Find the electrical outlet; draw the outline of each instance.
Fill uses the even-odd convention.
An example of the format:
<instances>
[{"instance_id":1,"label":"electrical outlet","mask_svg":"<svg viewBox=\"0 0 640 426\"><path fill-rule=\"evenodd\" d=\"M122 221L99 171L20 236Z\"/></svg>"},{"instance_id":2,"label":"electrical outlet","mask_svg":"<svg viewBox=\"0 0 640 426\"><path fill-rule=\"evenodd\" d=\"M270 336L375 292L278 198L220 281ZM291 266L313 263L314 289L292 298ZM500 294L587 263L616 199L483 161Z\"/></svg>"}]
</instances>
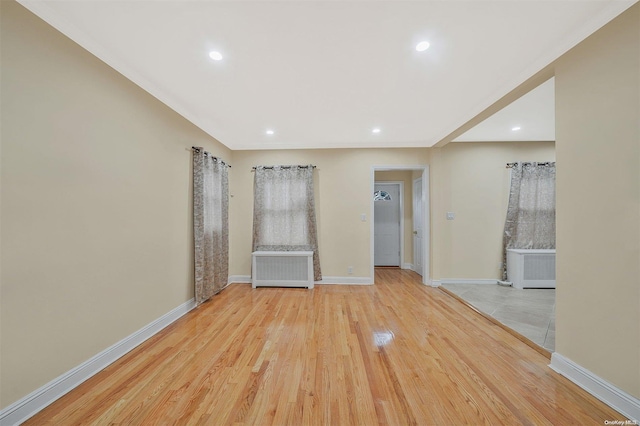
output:
<instances>
[{"instance_id":1,"label":"electrical outlet","mask_svg":"<svg viewBox=\"0 0 640 426\"><path fill-rule=\"evenodd\" d=\"M353 274L353 266L349 266L348 269L348 274L351 274L349 275Z\"/></svg>"},{"instance_id":2,"label":"electrical outlet","mask_svg":"<svg viewBox=\"0 0 640 426\"><path fill-rule=\"evenodd\" d=\"M447 220L454 220L455 216L454 212L447 212L446 216Z\"/></svg>"},{"instance_id":3,"label":"electrical outlet","mask_svg":"<svg viewBox=\"0 0 640 426\"><path fill-rule=\"evenodd\" d=\"M498 269L501 269L499 270L503 269L503 264L504 263L500 262L498 264Z\"/></svg>"}]
</instances>

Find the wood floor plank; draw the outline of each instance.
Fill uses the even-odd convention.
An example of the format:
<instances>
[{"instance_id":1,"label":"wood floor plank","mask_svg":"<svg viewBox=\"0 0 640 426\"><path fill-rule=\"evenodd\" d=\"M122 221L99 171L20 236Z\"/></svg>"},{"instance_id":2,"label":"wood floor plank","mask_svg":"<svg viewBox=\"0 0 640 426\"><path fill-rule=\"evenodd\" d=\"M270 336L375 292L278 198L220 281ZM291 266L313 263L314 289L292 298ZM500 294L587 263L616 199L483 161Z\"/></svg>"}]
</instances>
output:
<instances>
[{"instance_id":1,"label":"wood floor plank","mask_svg":"<svg viewBox=\"0 0 640 426\"><path fill-rule=\"evenodd\" d=\"M25 422L29 425L162 425L166 424L193 425L521 425L602 425L605 420L625 420L622 416L548 368L548 358L446 293L420 284L419 276L407 270L378 268L375 286L316 286L313 290L284 288L253 288L249 285L234 284Z\"/></svg>"}]
</instances>

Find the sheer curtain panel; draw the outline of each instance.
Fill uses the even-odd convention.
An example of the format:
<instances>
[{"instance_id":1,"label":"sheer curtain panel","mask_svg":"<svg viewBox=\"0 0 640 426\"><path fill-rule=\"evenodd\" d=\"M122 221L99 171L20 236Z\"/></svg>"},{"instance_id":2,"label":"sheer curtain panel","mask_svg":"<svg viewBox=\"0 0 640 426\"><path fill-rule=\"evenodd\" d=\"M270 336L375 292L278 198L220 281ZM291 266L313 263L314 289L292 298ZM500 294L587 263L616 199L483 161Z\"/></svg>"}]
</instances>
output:
<instances>
[{"instance_id":1,"label":"sheer curtain panel","mask_svg":"<svg viewBox=\"0 0 640 426\"><path fill-rule=\"evenodd\" d=\"M321 274L317 238L313 182L313 166L276 166L272 167L258 166L255 168L254 185L253 251L313 251L314 277L316 281L321 280Z\"/></svg>"},{"instance_id":2,"label":"sheer curtain panel","mask_svg":"<svg viewBox=\"0 0 640 426\"><path fill-rule=\"evenodd\" d=\"M556 230L555 225L555 182L556 170L555 163L514 163L511 169L511 180L509 200L503 238L503 280L507 280L506 269L506 249L555 249Z\"/></svg>"},{"instance_id":3,"label":"sheer curtain panel","mask_svg":"<svg viewBox=\"0 0 640 426\"><path fill-rule=\"evenodd\" d=\"M194 232L195 288L195 295L196 305L203 303L220 291L226 286L228 279L228 254L229 250L228 235L228 166L221 160L208 154L200 148L193 148L193 194Z\"/></svg>"}]
</instances>

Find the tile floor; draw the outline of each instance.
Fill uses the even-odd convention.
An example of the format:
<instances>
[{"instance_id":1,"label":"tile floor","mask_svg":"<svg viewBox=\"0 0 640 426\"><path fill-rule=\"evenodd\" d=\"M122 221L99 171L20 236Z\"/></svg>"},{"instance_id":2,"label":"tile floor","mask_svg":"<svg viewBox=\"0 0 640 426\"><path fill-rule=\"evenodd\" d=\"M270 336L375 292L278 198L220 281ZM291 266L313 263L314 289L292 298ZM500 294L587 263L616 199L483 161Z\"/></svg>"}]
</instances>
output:
<instances>
[{"instance_id":1,"label":"tile floor","mask_svg":"<svg viewBox=\"0 0 640 426\"><path fill-rule=\"evenodd\" d=\"M523 290L491 284L443 284L442 286L460 297L481 311L493 317L502 323L523 335L551 352L555 350L555 289L527 289Z\"/></svg>"}]
</instances>

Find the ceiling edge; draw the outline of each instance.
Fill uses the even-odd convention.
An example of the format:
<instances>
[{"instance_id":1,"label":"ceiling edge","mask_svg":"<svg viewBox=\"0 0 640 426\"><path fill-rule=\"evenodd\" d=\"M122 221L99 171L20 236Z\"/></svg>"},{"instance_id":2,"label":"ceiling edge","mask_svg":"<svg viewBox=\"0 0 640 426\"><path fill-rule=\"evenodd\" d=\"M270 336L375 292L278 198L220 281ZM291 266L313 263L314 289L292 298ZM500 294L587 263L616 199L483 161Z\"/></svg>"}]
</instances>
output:
<instances>
[{"instance_id":1,"label":"ceiling edge","mask_svg":"<svg viewBox=\"0 0 640 426\"><path fill-rule=\"evenodd\" d=\"M558 46L548 54L540 57L529 66L518 77L505 84L482 103L470 111L466 116L471 117L468 121L461 123L451 132L437 139L433 147L442 147L517 99L554 76L554 64L557 59L635 4L640 0L614 0L598 14L567 37L566 42Z\"/></svg>"},{"instance_id":2,"label":"ceiling edge","mask_svg":"<svg viewBox=\"0 0 640 426\"><path fill-rule=\"evenodd\" d=\"M453 131L439 138L435 138L436 143L422 142L420 146L402 146L407 147L442 147L483 120L553 76L552 63L573 47L640 0L609 1L609 6L604 8L602 12L586 23L569 37L567 42L558 46L550 53L538 59L516 78L505 84L479 105L469 111L466 116L473 118L457 125ZM20 4L93 55L173 110L222 144L231 149L224 141L216 137L199 118L182 103L146 78L125 62L108 53L107 50L84 32L63 18L43 1L16 0ZM312 149L333 148L328 146L317 148L308 147L302 148L284 147L270 149ZM232 150L261 149L236 147ZM384 147L366 146L374 148ZM536 80L537 84L531 85Z\"/></svg>"},{"instance_id":3,"label":"ceiling edge","mask_svg":"<svg viewBox=\"0 0 640 426\"><path fill-rule=\"evenodd\" d=\"M198 116L191 111L182 103L139 73L132 67L115 56L108 53L106 49L83 31L63 18L43 1L15 0L20 4L51 26L97 58L148 93L229 149L232 149L208 130L204 123L200 123Z\"/></svg>"}]
</instances>

